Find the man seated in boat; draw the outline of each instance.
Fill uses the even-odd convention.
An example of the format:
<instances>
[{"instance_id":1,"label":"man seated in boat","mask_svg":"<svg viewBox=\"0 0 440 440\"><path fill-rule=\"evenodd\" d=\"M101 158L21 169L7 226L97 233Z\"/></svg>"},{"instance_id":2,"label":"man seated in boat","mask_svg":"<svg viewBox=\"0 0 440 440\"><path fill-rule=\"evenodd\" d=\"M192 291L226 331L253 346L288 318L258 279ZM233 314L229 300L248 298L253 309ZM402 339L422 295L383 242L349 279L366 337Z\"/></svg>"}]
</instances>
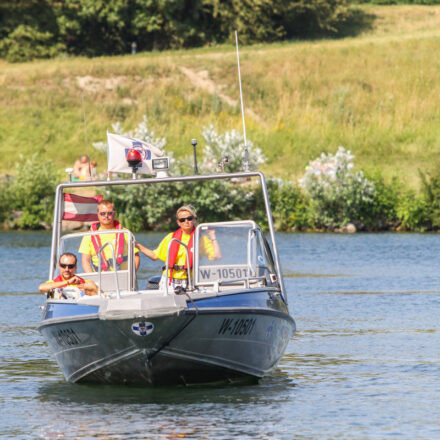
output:
<instances>
[{"instance_id":1,"label":"man seated in boat","mask_svg":"<svg viewBox=\"0 0 440 440\"><path fill-rule=\"evenodd\" d=\"M128 254L128 234L124 233L110 233L104 234L88 235L83 238L78 251L82 254L81 261L84 272L97 272L99 263L98 252L100 247L109 241L113 246L116 262L113 261L113 254L110 246L106 246L101 253L101 271L113 271L116 263L117 270L126 270L128 266L127 264ZM90 231L96 231L118 229L123 229L122 225L115 219L115 215L114 204L108 200L102 200L97 207L99 221L92 224ZM140 261L139 252L135 247L135 268L138 269Z\"/></svg>"},{"instance_id":2,"label":"man seated in boat","mask_svg":"<svg viewBox=\"0 0 440 440\"><path fill-rule=\"evenodd\" d=\"M184 205L177 210L176 215L176 219L179 229L173 233L169 233L160 243L156 249L152 250L138 243L135 244L143 254L153 260L159 259L166 262L167 258L168 247L173 237L185 244L188 248L190 267L192 270L193 262L193 240L197 217L195 208L191 205ZM186 248L179 243L173 240L170 248L168 264L169 264L169 285L173 287L181 286L187 288L188 269ZM206 255L210 260L221 259L221 251L216 238L215 230L212 229L208 231L208 236L201 236L200 245L201 254ZM165 267L159 287L163 290L166 277Z\"/></svg>"},{"instance_id":3,"label":"man seated in boat","mask_svg":"<svg viewBox=\"0 0 440 440\"><path fill-rule=\"evenodd\" d=\"M60 256L58 266L60 274L54 279L41 284L40 283L39 290L41 293L45 293L53 291L56 289L75 288L87 295L96 295L98 292L98 287L92 280L86 280L74 274L77 268L77 259L75 255L71 253L64 253Z\"/></svg>"}]
</instances>

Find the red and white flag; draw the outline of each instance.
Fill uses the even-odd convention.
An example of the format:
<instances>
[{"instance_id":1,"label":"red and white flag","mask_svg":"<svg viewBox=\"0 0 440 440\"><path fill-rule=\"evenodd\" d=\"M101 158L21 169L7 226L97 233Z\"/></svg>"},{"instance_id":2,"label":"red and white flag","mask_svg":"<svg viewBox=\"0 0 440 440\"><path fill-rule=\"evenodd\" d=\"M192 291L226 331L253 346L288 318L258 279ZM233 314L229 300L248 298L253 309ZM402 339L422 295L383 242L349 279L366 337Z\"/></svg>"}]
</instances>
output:
<instances>
[{"instance_id":1,"label":"red and white flag","mask_svg":"<svg viewBox=\"0 0 440 440\"><path fill-rule=\"evenodd\" d=\"M133 172L127 161L126 157L129 150L132 149L138 150L142 158L142 165L137 169L137 173L142 174L156 174L152 167L152 159L162 157L164 153L158 148L146 142L137 139L111 133L107 132L108 142L108 171L114 172L131 173Z\"/></svg>"},{"instance_id":2,"label":"red and white flag","mask_svg":"<svg viewBox=\"0 0 440 440\"><path fill-rule=\"evenodd\" d=\"M89 221L98 221L97 210L97 204L103 200L103 196L99 195L91 197L86 197L73 194L64 193L64 197L63 220L74 221L88 222Z\"/></svg>"}]
</instances>

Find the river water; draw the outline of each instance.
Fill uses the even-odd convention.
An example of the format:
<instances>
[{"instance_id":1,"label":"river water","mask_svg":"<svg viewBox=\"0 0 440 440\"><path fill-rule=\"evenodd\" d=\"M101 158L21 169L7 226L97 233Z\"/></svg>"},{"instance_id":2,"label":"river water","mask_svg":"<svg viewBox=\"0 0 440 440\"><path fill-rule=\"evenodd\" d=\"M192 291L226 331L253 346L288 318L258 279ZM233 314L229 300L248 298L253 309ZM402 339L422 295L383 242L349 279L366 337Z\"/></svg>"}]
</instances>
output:
<instances>
[{"instance_id":1,"label":"river water","mask_svg":"<svg viewBox=\"0 0 440 440\"><path fill-rule=\"evenodd\" d=\"M42 295L36 293L38 284L47 280L50 235L42 232L27 233L0 233L0 437L14 439L233 439L440 439L440 341L439 334L440 280L439 271L440 235L398 234L279 234L277 238L289 300L289 307L297 323L298 331L292 339L278 368L257 385L210 387L139 388L67 384L36 327L41 317ZM162 234L137 234L137 240L150 246L157 244ZM143 259L140 274L146 278L161 266Z\"/></svg>"}]
</instances>

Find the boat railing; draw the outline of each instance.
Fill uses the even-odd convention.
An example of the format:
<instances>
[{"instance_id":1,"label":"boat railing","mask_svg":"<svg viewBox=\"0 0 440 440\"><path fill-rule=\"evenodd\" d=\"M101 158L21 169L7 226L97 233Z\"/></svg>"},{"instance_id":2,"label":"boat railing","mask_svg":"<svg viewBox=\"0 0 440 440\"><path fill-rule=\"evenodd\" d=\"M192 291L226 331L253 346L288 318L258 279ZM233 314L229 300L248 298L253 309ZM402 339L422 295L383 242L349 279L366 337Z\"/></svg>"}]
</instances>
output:
<instances>
[{"instance_id":1,"label":"boat railing","mask_svg":"<svg viewBox=\"0 0 440 440\"><path fill-rule=\"evenodd\" d=\"M257 171L251 172L247 172L226 173L203 175L197 174L190 176L184 176L153 178L129 179L99 181L69 182L63 183L57 186L54 210L54 225L52 233L52 241L49 274L49 279L53 279L57 263L57 248L62 232L63 208L63 191L81 189L92 187L96 189L101 187L114 186L145 185L160 185L178 182L186 183L189 182L201 182L213 180L227 180L232 182L237 179L244 179L247 181L252 178L257 178L260 182L264 205L266 209L267 221L270 238L270 242L272 249L276 271L279 286L283 296L283 300L287 303L287 298L285 294L285 290L279 258L276 245L275 234L270 205L268 191L265 179L263 173Z\"/></svg>"},{"instance_id":2,"label":"boat railing","mask_svg":"<svg viewBox=\"0 0 440 440\"><path fill-rule=\"evenodd\" d=\"M98 291L100 295L108 293L114 293L119 297L122 291L134 291L136 284L136 275L134 255L135 241L133 234L129 230L123 229L107 230L89 231L69 233L60 238L60 242L58 246L58 255L67 252L77 255L82 255L79 251L83 238L95 236L103 236L102 240L104 243L91 254L91 269L82 266L82 260L80 256L77 257L79 268L77 275L90 280L98 284ZM116 246L112 240L106 241L105 235L123 233L126 243L123 254L123 261L120 266L115 259L115 255L117 252ZM110 264L106 270L102 266L104 258L108 258ZM111 246L108 248L105 246L108 242Z\"/></svg>"},{"instance_id":3,"label":"boat railing","mask_svg":"<svg viewBox=\"0 0 440 440\"><path fill-rule=\"evenodd\" d=\"M99 281L98 288L98 293L101 297L102 293L101 287L102 283L102 269L101 271L102 263L102 251L106 248L104 247L109 246L110 248L113 260L114 263L117 262L116 261L113 243L109 242L105 242L98 250L98 277ZM115 277L116 293L118 300L121 297L120 292L117 265L115 263L114 268L113 272Z\"/></svg>"},{"instance_id":4,"label":"boat railing","mask_svg":"<svg viewBox=\"0 0 440 440\"><path fill-rule=\"evenodd\" d=\"M188 249L188 246L184 243L176 238L172 238L169 244L168 245L166 262L165 271L166 269L165 284L165 294L168 294L169 282L169 274L170 270L169 265L169 255L172 243L176 242L184 247L186 255L187 268L191 268ZM187 270L188 278L188 283L187 290L191 290L190 291L194 289L191 274L191 270L189 269Z\"/></svg>"}]
</instances>

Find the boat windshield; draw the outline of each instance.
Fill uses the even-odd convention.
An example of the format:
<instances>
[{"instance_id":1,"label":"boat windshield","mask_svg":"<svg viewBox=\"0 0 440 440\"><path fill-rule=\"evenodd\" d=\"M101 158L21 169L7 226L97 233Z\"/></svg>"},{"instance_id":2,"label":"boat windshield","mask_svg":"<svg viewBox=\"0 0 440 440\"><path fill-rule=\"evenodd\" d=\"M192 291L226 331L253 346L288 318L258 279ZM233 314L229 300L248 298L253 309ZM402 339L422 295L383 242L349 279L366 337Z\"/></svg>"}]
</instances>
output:
<instances>
[{"instance_id":1,"label":"boat windshield","mask_svg":"<svg viewBox=\"0 0 440 440\"><path fill-rule=\"evenodd\" d=\"M132 290L135 284L134 255L134 238L131 232L127 230L111 230L107 231L103 231L76 233L66 235L60 238L59 255L68 252L74 254L77 258L77 269L76 273L80 276L95 281L104 291L128 290Z\"/></svg>"},{"instance_id":2,"label":"boat windshield","mask_svg":"<svg viewBox=\"0 0 440 440\"><path fill-rule=\"evenodd\" d=\"M274 264L270 249L260 228L252 221L239 221L235 222L204 223L197 226L194 252L195 258L195 285L208 285L216 283L223 284L230 284L243 283L247 286L251 283L261 285L277 286L278 281Z\"/></svg>"}]
</instances>

